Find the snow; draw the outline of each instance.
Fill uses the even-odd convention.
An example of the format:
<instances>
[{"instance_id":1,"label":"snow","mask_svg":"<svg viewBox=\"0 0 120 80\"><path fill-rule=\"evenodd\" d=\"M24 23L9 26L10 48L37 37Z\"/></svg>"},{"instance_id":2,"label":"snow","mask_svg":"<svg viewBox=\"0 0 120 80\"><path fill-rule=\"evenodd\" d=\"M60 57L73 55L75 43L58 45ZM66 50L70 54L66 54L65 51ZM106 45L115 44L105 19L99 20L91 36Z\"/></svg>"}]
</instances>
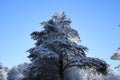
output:
<instances>
[{"instance_id":1,"label":"snow","mask_svg":"<svg viewBox=\"0 0 120 80\"><path fill-rule=\"evenodd\" d=\"M65 76L66 74L65 79L66 80L120 80L120 76L112 74L113 73L110 73L107 75L98 74L98 73L93 70L95 69L88 69L90 68L86 69L81 69L76 67L72 67L70 68L65 71Z\"/></svg>"},{"instance_id":2,"label":"snow","mask_svg":"<svg viewBox=\"0 0 120 80\"><path fill-rule=\"evenodd\" d=\"M29 70L27 69L29 65L29 63L22 63L24 64L20 64L18 65L13 67L8 73L8 79L6 80L23 80L28 74Z\"/></svg>"},{"instance_id":3,"label":"snow","mask_svg":"<svg viewBox=\"0 0 120 80\"><path fill-rule=\"evenodd\" d=\"M50 51L49 49L45 48L42 46L38 46L34 48L32 49L34 49L33 52L33 53L38 54L42 57L45 56L51 57L55 57L58 58L58 55L54 52Z\"/></svg>"}]
</instances>

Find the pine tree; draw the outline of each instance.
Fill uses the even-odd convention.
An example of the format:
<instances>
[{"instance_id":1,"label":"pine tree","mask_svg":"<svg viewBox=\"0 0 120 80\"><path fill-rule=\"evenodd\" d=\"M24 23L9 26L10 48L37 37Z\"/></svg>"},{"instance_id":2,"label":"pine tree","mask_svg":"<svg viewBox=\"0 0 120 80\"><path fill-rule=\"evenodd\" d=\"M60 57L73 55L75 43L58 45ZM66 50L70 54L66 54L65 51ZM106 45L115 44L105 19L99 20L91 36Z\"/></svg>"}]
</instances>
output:
<instances>
[{"instance_id":1,"label":"pine tree","mask_svg":"<svg viewBox=\"0 0 120 80\"><path fill-rule=\"evenodd\" d=\"M118 47L116 51L111 57L112 60L120 60L120 47ZM114 68L120 68L120 63L119 65ZM118 27L120 28L120 24Z\"/></svg>"},{"instance_id":2,"label":"pine tree","mask_svg":"<svg viewBox=\"0 0 120 80\"><path fill-rule=\"evenodd\" d=\"M18 65L13 67L13 68L9 70L7 80L22 80L27 77L27 76L29 72L29 70L27 70L29 66L29 64L25 62L26 63L20 64Z\"/></svg>"},{"instance_id":3,"label":"pine tree","mask_svg":"<svg viewBox=\"0 0 120 80\"><path fill-rule=\"evenodd\" d=\"M6 71L7 68L3 66L1 62L0 63L0 80L7 80L7 69Z\"/></svg>"},{"instance_id":4,"label":"pine tree","mask_svg":"<svg viewBox=\"0 0 120 80\"><path fill-rule=\"evenodd\" d=\"M76 30L72 29L70 25L71 21L69 18L67 18L64 12L60 13L55 13L49 21L45 22L45 21L40 24L43 26L44 30L40 31L35 31L32 33L31 34L31 38L34 40L36 40L35 47L32 48L27 51L28 52L30 53L28 57L29 57L32 63L31 62L30 68L29 77L25 79L32 80L64 80L64 76L65 76L64 72L68 69L72 67L75 67L83 69L91 68L95 70L99 73L107 73L107 68L108 66L104 61L97 58L93 58L87 57L85 53L88 49L87 47L81 45L81 41L79 36Z\"/></svg>"}]
</instances>

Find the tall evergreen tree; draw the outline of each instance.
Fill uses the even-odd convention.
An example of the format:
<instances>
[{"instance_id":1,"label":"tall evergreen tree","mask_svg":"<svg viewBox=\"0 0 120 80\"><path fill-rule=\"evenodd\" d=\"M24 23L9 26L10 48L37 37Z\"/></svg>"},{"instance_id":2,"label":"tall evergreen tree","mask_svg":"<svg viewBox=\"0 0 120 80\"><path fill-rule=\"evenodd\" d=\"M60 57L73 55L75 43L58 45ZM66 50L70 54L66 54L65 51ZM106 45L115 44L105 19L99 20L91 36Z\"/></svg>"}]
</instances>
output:
<instances>
[{"instance_id":1,"label":"tall evergreen tree","mask_svg":"<svg viewBox=\"0 0 120 80\"><path fill-rule=\"evenodd\" d=\"M91 68L98 72L99 73L107 73L107 68L108 66L104 61L97 58L93 58L87 57L85 53L88 49L87 47L81 45L81 41L79 36L76 30L72 29L70 25L71 21L69 18L67 18L64 12L60 13L55 13L49 21L45 22L45 21L40 24L43 26L44 30L40 31L35 31L32 33L31 34L32 39L36 40L35 47L32 48L27 51L30 53L28 57L29 57L32 63L31 64L29 68L30 70L28 80L64 80L64 76L65 76L64 72L68 69L72 67L75 67L83 69L90 68Z\"/></svg>"}]
</instances>

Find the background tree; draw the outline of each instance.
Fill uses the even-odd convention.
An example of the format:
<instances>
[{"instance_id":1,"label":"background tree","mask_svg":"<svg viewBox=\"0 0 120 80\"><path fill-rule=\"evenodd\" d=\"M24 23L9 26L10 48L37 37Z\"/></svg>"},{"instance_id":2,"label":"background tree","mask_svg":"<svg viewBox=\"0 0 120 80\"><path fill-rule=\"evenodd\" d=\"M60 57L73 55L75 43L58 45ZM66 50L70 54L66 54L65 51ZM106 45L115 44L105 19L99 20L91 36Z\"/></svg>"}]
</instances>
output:
<instances>
[{"instance_id":1,"label":"background tree","mask_svg":"<svg viewBox=\"0 0 120 80\"><path fill-rule=\"evenodd\" d=\"M2 65L1 61L0 64L0 80L7 80L7 73L8 69Z\"/></svg>"},{"instance_id":2,"label":"background tree","mask_svg":"<svg viewBox=\"0 0 120 80\"><path fill-rule=\"evenodd\" d=\"M62 80L66 79L64 77L66 76L65 71L71 69L69 68L76 67L82 69L91 69L99 73L107 73L107 68L108 66L104 61L97 58L91 58L86 56L85 51L89 50L87 49L88 48L83 46L82 47L80 38L76 30L72 29L70 26L71 20L68 18L66 16L64 12L60 13L55 13L49 21L45 22L45 21L40 24L45 28L41 32L37 31L34 31L31 35L32 39L36 40L35 47L32 48L27 51L30 53L28 57L29 57L32 63L30 65L30 70L28 80Z\"/></svg>"},{"instance_id":3,"label":"background tree","mask_svg":"<svg viewBox=\"0 0 120 80\"><path fill-rule=\"evenodd\" d=\"M111 56L111 59L116 60L120 60L120 51L119 53L120 49L118 48L116 52Z\"/></svg>"},{"instance_id":4,"label":"background tree","mask_svg":"<svg viewBox=\"0 0 120 80\"><path fill-rule=\"evenodd\" d=\"M10 69L8 73L8 77L7 80L23 80L26 76L27 78L28 74L29 70L28 71L29 64L27 63L22 63L24 64L20 64L16 66L15 66L11 69Z\"/></svg>"},{"instance_id":5,"label":"background tree","mask_svg":"<svg viewBox=\"0 0 120 80\"><path fill-rule=\"evenodd\" d=\"M115 53L111 56L111 59L116 60L120 60L120 48L119 46ZM120 68L120 63L119 65L114 68ZM120 24L118 27L120 28Z\"/></svg>"}]
</instances>

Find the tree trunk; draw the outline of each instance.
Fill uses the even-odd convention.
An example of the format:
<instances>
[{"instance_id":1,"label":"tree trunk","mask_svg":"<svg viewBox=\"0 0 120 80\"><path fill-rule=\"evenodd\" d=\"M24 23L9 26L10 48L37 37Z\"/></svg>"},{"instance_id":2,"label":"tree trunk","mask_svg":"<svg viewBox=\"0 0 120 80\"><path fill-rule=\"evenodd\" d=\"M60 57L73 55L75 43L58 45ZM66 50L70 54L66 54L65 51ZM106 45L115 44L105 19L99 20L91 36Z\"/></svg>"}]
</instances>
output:
<instances>
[{"instance_id":1,"label":"tree trunk","mask_svg":"<svg viewBox=\"0 0 120 80\"><path fill-rule=\"evenodd\" d=\"M59 76L60 80L64 80L64 75L63 64L63 60L59 60Z\"/></svg>"}]
</instances>

